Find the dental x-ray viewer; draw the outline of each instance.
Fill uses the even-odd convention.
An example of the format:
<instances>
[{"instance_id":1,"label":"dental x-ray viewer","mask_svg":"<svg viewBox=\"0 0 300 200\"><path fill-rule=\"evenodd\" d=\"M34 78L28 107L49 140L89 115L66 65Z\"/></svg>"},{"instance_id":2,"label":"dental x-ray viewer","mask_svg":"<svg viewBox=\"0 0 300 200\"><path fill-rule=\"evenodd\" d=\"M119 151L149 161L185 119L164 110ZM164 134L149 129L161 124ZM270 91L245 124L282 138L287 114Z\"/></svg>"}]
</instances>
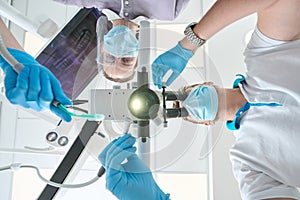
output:
<instances>
[{"instance_id":1,"label":"dental x-ray viewer","mask_svg":"<svg viewBox=\"0 0 300 200\"><path fill-rule=\"evenodd\" d=\"M293 200L300 199L300 194L297 189L300 185L300 151L299 146L300 136L299 132L300 126L300 104L299 69L300 59L300 1L296 0L287 1L281 0L253 0L249 1L231 0L218 0L200 21L186 28L186 37L173 48L157 58L152 65L153 81L160 89L165 74L170 70L173 72L167 81L168 85L172 84L184 69L188 61L202 44L220 30L243 17L256 12L258 16L257 26L244 53L247 67L246 77L240 75L235 81L232 89L219 88L210 83L195 85L185 88L189 93L188 99L180 103L186 107L189 113L188 120L199 123L210 125L219 120L227 121L227 127L235 131L236 142L230 150L233 172L238 182L242 199L247 200L267 199L278 200ZM136 164L142 162L136 157L133 138L127 135L113 141L98 157L106 169L107 188L120 199L172 199L172 194L167 194L161 190L155 182L149 170L142 165ZM126 157L128 162L123 163Z\"/></svg>"}]
</instances>

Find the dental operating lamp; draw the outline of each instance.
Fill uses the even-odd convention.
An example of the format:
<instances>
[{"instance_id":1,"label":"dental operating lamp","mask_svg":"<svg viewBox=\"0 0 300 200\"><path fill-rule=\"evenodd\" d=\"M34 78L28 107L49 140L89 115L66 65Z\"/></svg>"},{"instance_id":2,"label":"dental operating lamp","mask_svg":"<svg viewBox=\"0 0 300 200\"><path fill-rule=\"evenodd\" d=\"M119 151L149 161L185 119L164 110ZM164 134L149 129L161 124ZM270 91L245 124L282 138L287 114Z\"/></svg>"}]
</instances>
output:
<instances>
[{"instance_id":1,"label":"dental operating lamp","mask_svg":"<svg viewBox=\"0 0 300 200\"><path fill-rule=\"evenodd\" d=\"M144 86L142 86L135 90L130 96L128 100L128 108L131 114L135 117L140 120L149 119L153 119L159 116L159 111L160 101L158 95L152 90ZM165 124L167 118L171 118L184 117L188 116L188 113L184 107L180 108L167 108L167 101L183 101L187 97L187 93L179 91L166 91L164 86L161 97L162 105L163 106L161 115L163 118Z\"/></svg>"},{"instance_id":2,"label":"dental operating lamp","mask_svg":"<svg viewBox=\"0 0 300 200\"><path fill-rule=\"evenodd\" d=\"M188 116L188 113L184 107L167 107L168 102L183 101L187 97L187 93L183 91L166 91L164 86L161 91L154 91L147 87L147 85L143 85L135 89L95 89L91 90L90 97L91 100L90 105L90 113L101 113L105 115L107 120L123 120L127 118L131 118L135 121L139 121L152 120L158 118L162 118L167 125L167 118L173 118L184 117ZM137 72L140 73L146 73L144 72Z\"/></svg>"},{"instance_id":3,"label":"dental operating lamp","mask_svg":"<svg viewBox=\"0 0 300 200\"><path fill-rule=\"evenodd\" d=\"M166 91L164 86L161 91L154 91L147 87L147 85L143 85L135 89L92 89L90 94L89 113L101 113L106 116L105 120L120 121L130 118L134 121L138 122L150 120L160 119L164 122L164 127L167 127L167 118L174 118L187 117L189 112L183 107L175 106L177 107L168 107L168 102L172 102L183 101L187 97L187 93L183 91Z\"/></svg>"}]
</instances>

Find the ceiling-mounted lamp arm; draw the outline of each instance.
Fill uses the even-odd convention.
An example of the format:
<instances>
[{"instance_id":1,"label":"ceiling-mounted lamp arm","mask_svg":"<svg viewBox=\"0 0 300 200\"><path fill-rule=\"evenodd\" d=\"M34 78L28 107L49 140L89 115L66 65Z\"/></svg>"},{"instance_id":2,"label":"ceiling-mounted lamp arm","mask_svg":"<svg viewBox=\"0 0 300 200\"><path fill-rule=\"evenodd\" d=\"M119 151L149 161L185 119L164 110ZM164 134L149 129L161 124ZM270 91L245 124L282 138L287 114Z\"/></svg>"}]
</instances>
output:
<instances>
[{"instance_id":1,"label":"ceiling-mounted lamp arm","mask_svg":"<svg viewBox=\"0 0 300 200\"><path fill-rule=\"evenodd\" d=\"M1 0L0 3L0 14L1 16L6 18L19 26L25 30L34 34L42 38L50 38L54 33L58 31L58 26L54 21L49 18L40 23L32 20L26 16L24 15L18 10L16 8Z\"/></svg>"}]
</instances>

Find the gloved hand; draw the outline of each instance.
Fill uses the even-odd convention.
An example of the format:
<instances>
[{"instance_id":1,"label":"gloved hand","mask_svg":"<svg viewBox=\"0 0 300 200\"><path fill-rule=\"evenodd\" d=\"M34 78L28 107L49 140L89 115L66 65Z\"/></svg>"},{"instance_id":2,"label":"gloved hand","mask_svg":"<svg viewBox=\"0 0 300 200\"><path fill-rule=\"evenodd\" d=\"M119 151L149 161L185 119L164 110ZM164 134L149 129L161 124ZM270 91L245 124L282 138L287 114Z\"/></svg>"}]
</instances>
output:
<instances>
[{"instance_id":1,"label":"gloved hand","mask_svg":"<svg viewBox=\"0 0 300 200\"><path fill-rule=\"evenodd\" d=\"M183 48L179 42L178 43L174 48L173 48L159 56L153 63L152 65L152 69L153 83L160 89L162 86L162 80L165 75L167 71L171 70L173 71L172 73L166 82L166 85L169 86L179 75L184 69L185 68L187 64L189 59L193 56L193 52L189 50Z\"/></svg>"},{"instance_id":2,"label":"gloved hand","mask_svg":"<svg viewBox=\"0 0 300 200\"><path fill-rule=\"evenodd\" d=\"M64 105L72 105L72 103L67 97L64 93L61 87L59 80L46 68L41 65L31 56L25 52L13 49L8 49L12 56L16 58L17 61L24 65L24 67L18 75L9 64L0 56L0 66L3 70L5 74L4 85L5 83L6 97L12 104L16 104L26 108L30 108L37 111L41 111L46 109L50 109L54 113L61 118L66 121L71 121L71 116L50 103L55 99Z\"/></svg>"},{"instance_id":3,"label":"gloved hand","mask_svg":"<svg viewBox=\"0 0 300 200\"><path fill-rule=\"evenodd\" d=\"M112 141L103 151L99 156L99 159L106 170L106 188L110 190L118 199L123 200L139 200L143 199L152 200L169 200L169 194L165 194L158 186L154 180L152 174L149 169L139 157L135 154L136 148L132 146L135 144L136 139L129 134L125 134L125 135L119 138ZM128 162L123 163L126 158Z\"/></svg>"}]
</instances>

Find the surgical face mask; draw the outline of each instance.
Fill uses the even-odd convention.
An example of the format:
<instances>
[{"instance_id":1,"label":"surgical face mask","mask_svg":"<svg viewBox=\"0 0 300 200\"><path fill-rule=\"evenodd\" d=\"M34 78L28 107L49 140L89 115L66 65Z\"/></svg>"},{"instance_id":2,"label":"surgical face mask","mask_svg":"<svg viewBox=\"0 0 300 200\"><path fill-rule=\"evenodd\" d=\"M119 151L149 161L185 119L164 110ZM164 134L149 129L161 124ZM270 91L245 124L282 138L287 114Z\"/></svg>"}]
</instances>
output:
<instances>
[{"instance_id":1,"label":"surgical face mask","mask_svg":"<svg viewBox=\"0 0 300 200\"><path fill-rule=\"evenodd\" d=\"M189 94L187 98L184 100L183 105L185 107L189 114L193 116L196 120L210 121L214 120L217 114L218 110L218 96L215 87L207 85L202 85L204 86L197 87L192 90Z\"/></svg>"},{"instance_id":2,"label":"surgical face mask","mask_svg":"<svg viewBox=\"0 0 300 200\"><path fill-rule=\"evenodd\" d=\"M126 26L117 26L113 28L105 35L104 36L104 50L110 54L115 57L136 57L138 53L138 41L135 36L130 29Z\"/></svg>"}]
</instances>

